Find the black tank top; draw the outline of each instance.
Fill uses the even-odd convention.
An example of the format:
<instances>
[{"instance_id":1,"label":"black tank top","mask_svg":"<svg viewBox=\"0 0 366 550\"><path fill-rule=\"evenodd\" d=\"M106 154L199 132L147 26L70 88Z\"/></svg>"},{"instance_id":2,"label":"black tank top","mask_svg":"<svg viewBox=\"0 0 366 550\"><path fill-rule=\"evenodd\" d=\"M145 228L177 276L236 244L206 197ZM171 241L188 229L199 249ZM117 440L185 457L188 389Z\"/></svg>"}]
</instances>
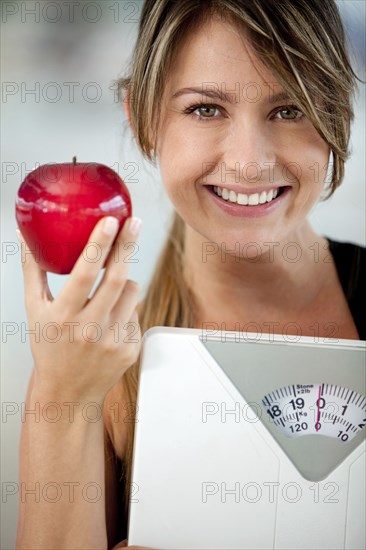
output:
<instances>
[{"instance_id":1,"label":"black tank top","mask_svg":"<svg viewBox=\"0 0 366 550\"><path fill-rule=\"evenodd\" d=\"M349 305L350 310L361 340L366 340L366 294L365 290L366 280L366 248L349 242L341 242L333 240L328 237L324 237L329 241L329 249L334 260L340 282Z\"/></svg>"}]
</instances>

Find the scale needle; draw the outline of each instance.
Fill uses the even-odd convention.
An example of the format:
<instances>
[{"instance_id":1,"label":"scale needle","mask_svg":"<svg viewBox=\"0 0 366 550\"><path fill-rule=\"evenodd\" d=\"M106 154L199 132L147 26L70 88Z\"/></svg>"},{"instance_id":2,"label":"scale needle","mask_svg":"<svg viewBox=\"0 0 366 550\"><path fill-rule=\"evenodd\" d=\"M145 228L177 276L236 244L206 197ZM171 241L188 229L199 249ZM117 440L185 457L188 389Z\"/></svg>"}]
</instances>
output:
<instances>
[{"instance_id":1,"label":"scale needle","mask_svg":"<svg viewBox=\"0 0 366 550\"><path fill-rule=\"evenodd\" d=\"M320 411L320 406L319 408L320 402L321 390L321 386L319 386L318 396L317 405L317 413L316 428L316 432L319 431L319 427Z\"/></svg>"}]
</instances>

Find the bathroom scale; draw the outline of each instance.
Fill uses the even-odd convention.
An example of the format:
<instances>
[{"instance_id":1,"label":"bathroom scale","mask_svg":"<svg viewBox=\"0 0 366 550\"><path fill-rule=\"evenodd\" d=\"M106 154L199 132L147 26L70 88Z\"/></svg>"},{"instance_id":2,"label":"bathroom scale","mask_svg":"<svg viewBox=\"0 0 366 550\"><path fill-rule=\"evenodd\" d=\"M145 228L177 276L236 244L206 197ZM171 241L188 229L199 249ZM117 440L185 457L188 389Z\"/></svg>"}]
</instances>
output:
<instances>
[{"instance_id":1,"label":"bathroom scale","mask_svg":"<svg viewBox=\"0 0 366 550\"><path fill-rule=\"evenodd\" d=\"M365 510L366 341L292 336L164 327L153 327L144 334L141 353L141 371L138 390L128 534L128 543L165 550L324 549L366 549Z\"/></svg>"}]
</instances>

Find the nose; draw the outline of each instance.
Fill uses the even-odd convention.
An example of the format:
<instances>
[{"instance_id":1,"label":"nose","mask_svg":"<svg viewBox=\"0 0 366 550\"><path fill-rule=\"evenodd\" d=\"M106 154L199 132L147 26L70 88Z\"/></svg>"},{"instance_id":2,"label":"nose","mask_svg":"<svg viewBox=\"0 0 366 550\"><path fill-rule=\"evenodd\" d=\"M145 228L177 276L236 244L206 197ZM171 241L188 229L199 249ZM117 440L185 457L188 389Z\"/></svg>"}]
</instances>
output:
<instances>
[{"instance_id":1,"label":"nose","mask_svg":"<svg viewBox=\"0 0 366 550\"><path fill-rule=\"evenodd\" d=\"M233 120L225 140L223 140L223 146L222 161L225 168L224 174L226 174L227 182L244 183L265 182L267 183L273 181L274 174L273 172L276 165L275 145L263 123L255 116L248 114L244 114L239 118Z\"/></svg>"}]
</instances>

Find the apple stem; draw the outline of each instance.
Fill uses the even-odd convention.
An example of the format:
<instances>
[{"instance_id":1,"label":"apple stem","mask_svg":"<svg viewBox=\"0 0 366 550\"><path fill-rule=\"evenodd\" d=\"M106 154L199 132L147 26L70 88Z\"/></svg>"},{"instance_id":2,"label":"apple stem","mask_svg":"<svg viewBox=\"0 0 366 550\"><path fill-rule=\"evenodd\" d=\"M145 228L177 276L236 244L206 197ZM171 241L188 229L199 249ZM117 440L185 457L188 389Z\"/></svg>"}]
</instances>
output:
<instances>
[{"instance_id":1,"label":"apple stem","mask_svg":"<svg viewBox=\"0 0 366 550\"><path fill-rule=\"evenodd\" d=\"M76 159L77 161L76 156L73 156L72 160L74 165L76 164Z\"/></svg>"}]
</instances>

